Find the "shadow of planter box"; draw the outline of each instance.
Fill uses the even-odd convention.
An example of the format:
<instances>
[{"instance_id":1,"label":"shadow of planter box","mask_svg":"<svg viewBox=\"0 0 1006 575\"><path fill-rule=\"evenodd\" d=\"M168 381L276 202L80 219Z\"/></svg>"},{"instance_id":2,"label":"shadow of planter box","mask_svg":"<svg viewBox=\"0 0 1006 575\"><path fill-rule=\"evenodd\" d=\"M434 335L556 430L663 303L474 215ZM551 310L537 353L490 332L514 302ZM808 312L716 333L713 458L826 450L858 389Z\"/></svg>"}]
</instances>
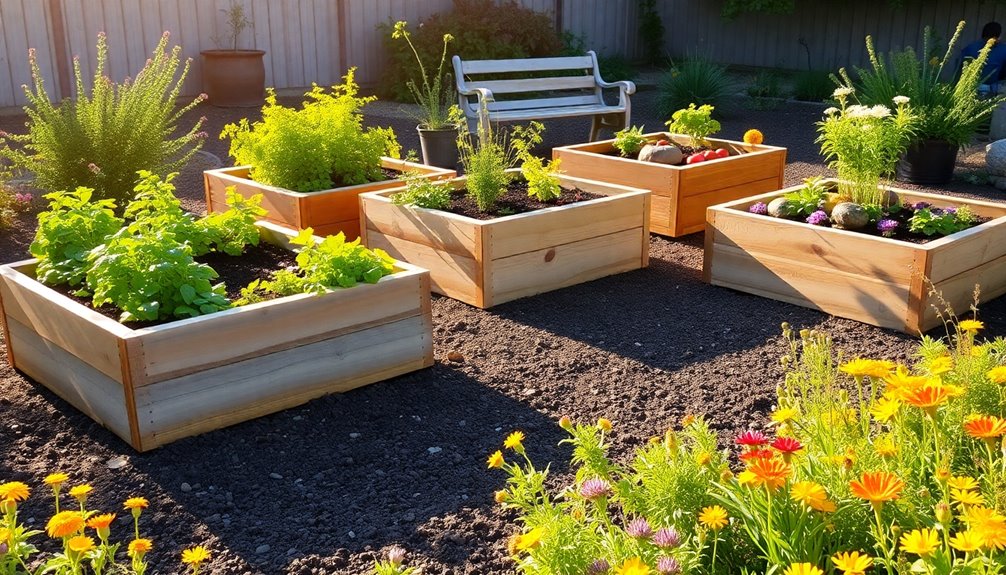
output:
<instances>
[{"instance_id":1,"label":"shadow of planter box","mask_svg":"<svg viewBox=\"0 0 1006 575\"><path fill-rule=\"evenodd\" d=\"M432 323L428 272L404 263L396 263L396 272L373 284L363 284L318 295L304 294L281 298L152 327L135 330L106 317L35 281L35 259L0 267L0 309L10 363L142 452L178 440L295 406L322 395L344 391L430 366L433 362ZM290 234L278 226L260 222L262 239L284 246Z\"/></svg>"},{"instance_id":2,"label":"shadow of planter box","mask_svg":"<svg viewBox=\"0 0 1006 575\"><path fill-rule=\"evenodd\" d=\"M350 241L360 236L359 224L360 220L358 197L360 193L401 187L401 181L393 179L308 193L293 191L256 182L249 178L250 166L239 166L204 171L205 196L208 211L226 211L226 187L236 186L236 191L245 197L259 193L263 194L262 207L268 210L265 220L296 230L312 227L316 235L323 236L334 235L342 231ZM382 167L396 172L413 171L431 179L443 179L455 177L456 171L390 158L382 157Z\"/></svg>"},{"instance_id":3,"label":"shadow of planter box","mask_svg":"<svg viewBox=\"0 0 1006 575\"><path fill-rule=\"evenodd\" d=\"M487 220L480 220L444 211L396 205L388 198L395 190L361 194L361 223L364 244L383 249L395 257L430 270L433 291L483 309L508 301L647 266L649 243L648 217L650 195L648 191L560 175L561 184L606 196L601 198ZM455 188L464 188L466 178L451 180Z\"/></svg>"},{"instance_id":4,"label":"shadow of planter box","mask_svg":"<svg viewBox=\"0 0 1006 575\"><path fill-rule=\"evenodd\" d=\"M961 198L895 189L904 202L926 201L935 205L966 205L980 216L994 218L989 222L921 245L892 239L748 213L748 207L757 202L766 202L802 187L797 186L708 208L703 271L705 282L781 301L882 327L917 335L942 324L933 306L943 307L938 298L929 294L934 287L957 314L967 311L972 302L974 286L980 284L982 302L1006 294L1006 205Z\"/></svg>"},{"instance_id":5,"label":"shadow of planter box","mask_svg":"<svg viewBox=\"0 0 1006 575\"><path fill-rule=\"evenodd\" d=\"M615 151L613 139L590 143L553 148L553 158L562 160L560 168L567 175L598 181L652 190L650 230L654 233L674 237L690 234L705 229L705 209L712 205L776 189L783 187L787 148L707 138L713 149L724 148L731 150L731 157L682 166L675 166L607 155ZM664 138L682 145L690 141L687 136L664 133L652 133L644 136L651 143Z\"/></svg>"}]
</instances>

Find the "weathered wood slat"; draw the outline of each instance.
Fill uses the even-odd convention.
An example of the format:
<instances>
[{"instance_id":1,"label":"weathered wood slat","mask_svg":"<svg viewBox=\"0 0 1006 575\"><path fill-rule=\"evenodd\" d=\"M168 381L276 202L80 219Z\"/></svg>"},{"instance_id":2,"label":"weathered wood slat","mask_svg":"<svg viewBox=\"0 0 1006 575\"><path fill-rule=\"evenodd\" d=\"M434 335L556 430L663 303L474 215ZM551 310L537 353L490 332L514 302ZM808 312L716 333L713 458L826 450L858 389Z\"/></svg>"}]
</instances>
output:
<instances>
[{"instance_id":1,"label":"weathered wood slat","mask_svg":"<svg viewBox=\"0 0 1006 575\"><path fill-rule=\"evenodd\" d=\"M557 91L562 90L589 89L595 86L594 76L582 75L582 76L535 78L504 80L474 81L465 82L471 88L485 88L491 90L495 94L505 94L525 92Z\"/></svg>"},{"instance_id":2,"label":"weathered wood slat","mask_svg":"<svg viewBox=\"0 0 1006 575\"><path fill-rule=\"evenodd\" d=\"M592 60L584 55L574 57L486 60L462 61L462 71L466 74L496 74L516 71L529 72L560 70L592 69L593 65Z\"/></svg>"}]
</instances>

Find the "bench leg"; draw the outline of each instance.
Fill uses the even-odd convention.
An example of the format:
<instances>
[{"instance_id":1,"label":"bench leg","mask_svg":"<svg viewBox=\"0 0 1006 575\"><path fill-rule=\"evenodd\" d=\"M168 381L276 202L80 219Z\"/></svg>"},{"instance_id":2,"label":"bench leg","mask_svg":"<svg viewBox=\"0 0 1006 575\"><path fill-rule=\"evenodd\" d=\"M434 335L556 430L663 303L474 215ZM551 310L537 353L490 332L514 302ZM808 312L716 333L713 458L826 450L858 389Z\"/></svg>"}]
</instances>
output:
<instances>
[{"instance_id":1,"label":"bench leg","mask_svg":"<svg viewBox=\"0 0 1006 575\"><path fill-rule=\"evenodd\" d=\"M591 142L599 139L601 130L606 128L614 132L620 131L626 127L626 117L624 113L615 113L611 114L603 114L592 116L592 124L589 139Z\"/></svg>"}]
</instances>

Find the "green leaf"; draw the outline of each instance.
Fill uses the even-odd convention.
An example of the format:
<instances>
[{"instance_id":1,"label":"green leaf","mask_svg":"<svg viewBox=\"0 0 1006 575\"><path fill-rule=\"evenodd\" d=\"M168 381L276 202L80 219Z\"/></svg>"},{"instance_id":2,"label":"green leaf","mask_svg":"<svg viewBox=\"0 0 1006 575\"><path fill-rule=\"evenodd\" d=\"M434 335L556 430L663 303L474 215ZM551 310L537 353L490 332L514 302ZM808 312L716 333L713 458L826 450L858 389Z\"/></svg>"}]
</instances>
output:
<instances>
[{"instance_id":1,"label":"green leaf","mask_svg":"<svg viewBox=\"0 0 1006 575\"><path fill-rule=\"evenodd\" d=\"M179 289L181 295L186 304L191 304L196 296L196 292L195 288L188 284L182 284Z\"/></svg>"}]
</instances>

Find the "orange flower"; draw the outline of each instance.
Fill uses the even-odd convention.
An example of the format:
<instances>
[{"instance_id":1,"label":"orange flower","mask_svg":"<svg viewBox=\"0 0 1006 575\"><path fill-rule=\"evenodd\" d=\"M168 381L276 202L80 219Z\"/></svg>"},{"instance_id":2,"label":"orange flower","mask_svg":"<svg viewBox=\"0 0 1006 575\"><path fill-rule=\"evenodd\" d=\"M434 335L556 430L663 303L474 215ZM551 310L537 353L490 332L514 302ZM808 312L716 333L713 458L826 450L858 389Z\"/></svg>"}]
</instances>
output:
<instances>
[{"instance_id":1,"label":"orange flower","mask_svg":"<svg viewBox=\"0 0 1006 575\"><path fill-rule=\"evenodd\" d=\"M0 501L12 501L17 502L22 501L28 498L30 493L30 489L24 482L14 481L0 484Z\"/></svg>"},{"instance_id":2,"label":"orange flower","mask_svg":"<svg viewBox=\"0 0 1006 575\"><path fill-rule=\"evenodd\" d=\"M791 466L779 459L757 458L749 461L747 469L738 475L738 480L741 484L759 487L764 485L772 490L776 490L785 484L791 473Z\"/></svg>"},{"instance_id":3,"label":"orange flower","mask_svg":"<svg viewBox=\"0 0 1006 575\"><path fill-rule=\"evenodd\" d=\"M744 143L752 145L757 145L762 144L764 140L764 136L759 130L755 129L749 129L744 133L743 138Z\"/></svg>"},{"instance_id":4,"label":"orange flower","mask_svg":"<svg viewBox=\"0 0 1006 575\"><path fill-rule=\"evenodd\" d=\"M83 530L85 523L83 516L79 511L64 511L54 515L47 523L46 529L47 533L50 537L57 538L67 537Z\"/></svg>"},{"instance_id":5,"label":"orange flower","mask_svg":"<svg viewBox=\"0 0 1006 575\"><path fill-rule=\"evenodd\" d=\"M98 515L92 517L86 521L87 527L97 530L100 529L107 529L115 518L115 514L107 513L106 514Z\"/></svg>"},{"instance_id":6,"label":"orange flower","mask_svg":"<svg viewBox=\"0 0 1006 575\"><path fill-rule=\"evenodd\" d=\"M922 386L929 378L926 376L919 376L910 374L906 367L902 365L898 365L894 371L883 378L891 391L896 393L903 389L913 389Z\"/></svg>"},{"instance_id":7,"label":"orange flower","mask_svg":"<svg viewBox=\"0 0 1006 575\"><path fill-rule=\"evenodd\" d=\"M610 432L612 429L612 422L605 418L599 418L597 422L597 426L604 432Z\"/></svg>"},{"instance_id":8,"label":"orange flower","mask_svg":"<svg viewBox=\"0 0 1006 575\"><path fill-rule=\"evenodd\" d=\"M153 545L151 539L138 538L140 539L135 539L129 543L128 552L131 556L141 556L148 552L152 549Z\"/></svg>"},{"instance_id":9,"label":"orange flower","mask_svg":"<svg viewBox=\"0 0 1006 575\"><path fill-rule=\"evenodd\" d=\"M860 480L854 480L849 483L853 495L869 501L875 509L879 509L885 501L898 499L905 484L893 474L885 471L863 472Z\"/></svg>"},{"instance_id":10,"label":"orange flower","mask_svg":"<svg viewBox=\"0 0 1006 575\"><path fill-rule=\"evenodd\" d=\"M124 502L124 509L131 510L137 510L144 509L148 507L148 502L145 498L141 497L131 497Z\"/></svg>"},{"instance_id":11,"label":"orange flower","mask_svg":"<svg viewBox=\"0 0 1006 575\"><path fill-rule=\"evenodd\" d=\"M930 416L934 416L937 408L945 403L952 397L959 395L964 391L959 387L954 385L945 385L939 379L935 378L929 380L921 386L913 389L901 389L899 394L904 402L921 409Z\"/></svg>"},{"instance_id":12,"label":"orange flower","mask_svg":"<svg viewBox=\"0 0 1006 575\"><path fill-rule=\"evenodd\" d=\"M69 539L67 543L67 547L70 552L79 554L88 552L95 548L95 544L93 539L82 535L78 535Z\"/></svg>"},{"instance_id":13,"label":"orange flower","mask_svg":"<svg viewBox=\"0 0 1006 575\"><path fill-rule=\"evenodd\" d=\"M968 418L964 424L965 431L973 438L986 439L993 439L1006 434L1006 420L994 416L986 415L973 415Z\"/></svg>"}]
</instances>

